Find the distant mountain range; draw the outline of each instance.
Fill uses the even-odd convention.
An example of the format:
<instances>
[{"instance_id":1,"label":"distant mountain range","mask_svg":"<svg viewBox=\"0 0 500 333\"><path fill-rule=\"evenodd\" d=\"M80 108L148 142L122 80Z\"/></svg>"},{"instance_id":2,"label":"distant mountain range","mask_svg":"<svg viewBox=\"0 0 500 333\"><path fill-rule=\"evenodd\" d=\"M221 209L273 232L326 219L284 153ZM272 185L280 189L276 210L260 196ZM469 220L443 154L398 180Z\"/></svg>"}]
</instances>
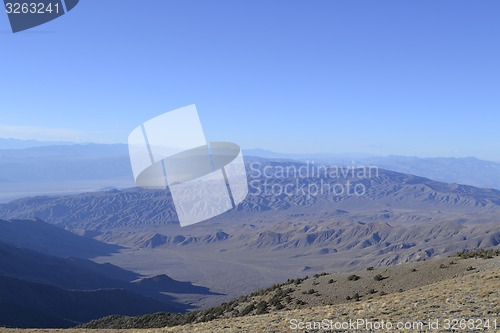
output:
<instances>
[{"instance_id":1,"label":"distant mountain range","mask_svg":"<svg viewBox=\"0 0 500 333\"><path fill-rule=\"evenodd\" d=\"M20 149L40 147L46 146L61 145L74 145L77 144L73 142L57 141L47 141L29 140L25 140L9 138L0 138L0 149Z\"/></svg>"},{"instance_id":2,"label":"distant mountain range","mask_svg":"<svg viewBox=\"0 0 500 333\"><path fill-rule=\"evenodd\" d=\"M450 215L445 213L461 214L460 218L452 219L457 221L478 223L494 219L500 211L500 191L493 189L483 189L465 185L448 184L421 177L379 169L371 176L358 178L349 172L344 176L336 173L335 178L328 174L310 174L305 177L291 174L286 176L278 175L276 171L288 169L297 171L308 164L297 162L279 162L263 159L248 159L247 166L250 193L237 209L225 214L221 218L237 218L242 215L249 216L256 212L271 212L285 216L314 216L351 218L366 222L388 222L398 224L450 220ZM177 218L169 191L159 191L130 188L131 189L83 193L69 196L47 196L19 199L6 204L0 204L0 216L6 219L15 219L38 218L53 224L76 232L95 233L112 228L136 227L172 224L177 224ZM357 183L363 191L362 196L347 192L347 183L353 188ZM340 185L339 189L345 191L337 196L335 185ZM282 190L287 188L288 192L274 193L273 188ZM264 170L275 170L267 177Z\"/></svg>"},{"instance_id":3,"label":"distant mountain range","mask_svg":"<svg viewBox=\"0 0 500 333\"><path fill-rule=\"evenodd\" d=\"M96 190L113 187L132 187L134 183L128 155L128 149L126 145L108 145L87 144L83 145L62 145L35 147L22 149L0 149L0 203L23 197L37 195L76 193Z\"/></svg>"},{"instance_id":4,"label":"distant mountain range","mask_svg":"<svg viewBox=\"0 0 500 333\"><path fill-rule=\"evenodd\" d=\"M5 202L24 197L38 195L59 195L108 189L133 187L134 183L128 155L127 145L123 144L108 145L102 144L81 144L61 143L57 145L46 145L49 143L0 139L0 201ZM244 155L248 158L256 157L287 161L311 161L319 164L350 165L374 165L384 169L421 176L444 182L471 185L479 187L500 189L500 163L484 161L473 158L424 158L391 156L387 157L375 157L364 154L280 154L260 149L244 150ZM11 147L3 150L1 147Z\"/></svg>"},{"instance_id":5,"label":"distant mountain range","mask_svg":"<svg viewBox=\"0 0 500 333\"><path fill-rule=\"evenodd\" d=\"M443 182L470 185L480 187L500 189L500 161L487 161L472 157L454 158L456 157L444 157L426 158L402 156L373 156L366 154L359 153L345 154L287 154L277 153L261 149L251 149L243 152L248 156L254 156L274 159L302 161L313 161L317 163L343 165L360 165L362 166L373 165L383 169L420 176Z\"/></svg>"}]
</instances>

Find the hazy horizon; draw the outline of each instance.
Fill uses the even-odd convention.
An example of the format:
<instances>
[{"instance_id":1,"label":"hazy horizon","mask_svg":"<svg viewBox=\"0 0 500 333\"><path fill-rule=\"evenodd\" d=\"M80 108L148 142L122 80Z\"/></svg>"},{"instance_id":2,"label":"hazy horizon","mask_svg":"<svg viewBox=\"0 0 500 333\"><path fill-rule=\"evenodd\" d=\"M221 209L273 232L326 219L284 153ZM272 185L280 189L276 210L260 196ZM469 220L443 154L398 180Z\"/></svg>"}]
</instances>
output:
<instances>
[{"instance_id":1,"label":"hazy horizon","mask_svg":"<svg viewBox=\"0 0 500 333\"><path fill-rule=\"evenodd\" d=\"M206 3L201 1L157 2L153 11L116 0L99 3L99 11L86 2L64 17L26 32L1 35L2 46L10 51L3 54L5 84L1 101L0 136L56 141L126 142L130 132L145 120L186 105L196 104L207 140L236 142L243 147L257 147L286 153L363 152L374 155L448 156L474 156L483 159L500 161L499 109L500 44L494 43L500 24L496 14L500 9L499 2L420 1L416 3L392 1L369 3L318 1L313 4L306 2L267 1ZM2 20L0 30L8 30L8 21ZM37 55L37 62L30 61L32 53Z\"/></svg>"},{"instance_id":2,"label":"hazy horizon","mask_svg":"<svg viewBox=\"0 0 500 333\"><path fill-rule=\"evenodd\" d=\"M458 159L473 158L485 161L500 163L500 160L493 160L481 158L473 155L465 155L461 156L457 155L451 155L447 156L441 155L432 155L428 156L424 155L396 154L372 154L361 151L328 151L312 153L304 152L296 152L276 151L260 147L242 147L243 151L260 152L267 154L284 155L287 157L316 156L351 156L354 158L377 157L395 157L416 158L420 158L424 159L429 158L454 158ZM53 145L90 145L94 144L99 145L127 145L127 142L112 142L108 143L96 142L83 142L61 141L46 141L34 139L20 139L9 137L0 137L0 149L24 149L41 147ZM12 146L5 145L5 141L12 141ZM276 158L280 156L272 156Z\"/></svg>"}]
</instances>

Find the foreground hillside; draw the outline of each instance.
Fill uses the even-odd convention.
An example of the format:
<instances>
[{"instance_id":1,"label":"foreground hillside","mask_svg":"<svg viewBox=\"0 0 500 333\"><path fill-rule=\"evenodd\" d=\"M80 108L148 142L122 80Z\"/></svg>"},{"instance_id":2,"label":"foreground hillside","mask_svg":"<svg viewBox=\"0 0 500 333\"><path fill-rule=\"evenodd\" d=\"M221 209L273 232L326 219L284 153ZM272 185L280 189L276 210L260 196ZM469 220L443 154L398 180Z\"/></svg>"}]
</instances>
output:
<instances>
[{"instance_id":1,"label":"foreground hillside","mask_svg":"<svg viewBox=\"0 0 500 333\"><path fill-rule=\"evenodd\" d=\"M318 306L351 303L379 298L389 294L399 293L416 288L423 288L437 282L486 270L500 267L500 250L477 251L451 258L447 258L383 268L367 267L365 271L332 274L324 273L300 279L294 279L267 289L259 291L213 308L201 311L194 311L187 314L156 314L136 317L116 316L111 316L91 322L83 327L92 328L151 328L167 326L174 326L185 323L210 321L219 318L241 317L269 313L278 311L307 309Z\"/></svg>"},{"instance_id":2,"label":"foreground hillside","mask_svg":"<svg viewBox=\"0 0 500 333\"><path fill-rule=\"evenodd\" d=\"M349 321L364 320L358 322L360 326L352 326L342 330L352 332L368 332L367 325L381 325L382 321L387 325L391 324L395 326L401 323L408 325L404 332L438 332L451 331L446 325L457 325L454 331L463 332L479 331L488 332L498 332L500 323L500 257L485 259L456 259L458 266L463 262L469 264L474 263L478 266L463 273L431 284L373 298L368 297L357 301L349 301L338 304L289 310L283 310L257 315L251 315L235 318L221 318L209 322L189 324L175 327L139 330L141 329L99 330L99 332L266 332L287 332L294 331L323 332L329 326L323 326L323 330L319 329L308 329L307 325L314 325L314 322L321 322L325 325L348 325ZM12 333L24 332L29 333L49 332L49 330L12 330L6 329L1 332ZM91 329L72 329L60 331L65 333L80 332L97 332ZM429 329L429 321L434 325L439 325L438 329ZM398 330L380 329L375 332L389 332ZM401 265L401 272L408 269L409 265ZM459 322L463 319L475 321ZM440 271L446 271L444 266ZM404 275L399 278L404 280ZM453 258L447 258L448 262Z\"/></svg>"},{"instance_id":3,"label":"foreground hillside","mask_svg":"<svg viewBox=\"0 0 500 333\"><path fill-rule=\"evenodd\" d=\"M290 332L295 328L299 331L320 332L330 330L312 329L308 329L312 322L321 322L325 319L327 324L334 329L336 322L340 324L358 320L365 320L364 324L352 328L346 327L348 332L366 332L371 331L369 325L383 322L390 323L396 327L399 322L409 326L403 332L426 332L430 331L428 323L437 321L439 329L431 330L437 332L452 331L446 327L449 319L451 325L458 327L463 323L453 321L474 319L471 325L477 325L472 329L455 329L454 331L470 332L475 331L498 332L500 328L500 268L498 267L443 281L423 287L415 288L405 292L388 295L375 299L358 302L271 313L252 317L221 319L206 323L194 324L158 330L163 332ZM382 329L376 332L393 332L398 330Z\"/></svg>"}]
</instances>

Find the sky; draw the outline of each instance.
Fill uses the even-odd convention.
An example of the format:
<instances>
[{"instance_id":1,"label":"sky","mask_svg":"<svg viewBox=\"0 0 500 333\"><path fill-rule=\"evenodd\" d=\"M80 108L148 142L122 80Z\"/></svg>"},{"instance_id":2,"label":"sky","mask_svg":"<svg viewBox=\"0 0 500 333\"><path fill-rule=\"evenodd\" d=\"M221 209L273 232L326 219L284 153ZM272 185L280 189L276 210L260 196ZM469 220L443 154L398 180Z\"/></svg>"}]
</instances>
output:
<instances>
[{"instance_id":1,"label":"sky","mask_svg":"<svg viewBox=\"0 0 500 333\"><path fill-rule=\"evenodd\" d=\"M287 153L366 153L376 155L439 156L469 156L500 161L500 3L496 0L469 1L457 0L381 1L339 0L255 0L249 1L199 0L102 1L82 0L77 7L57 20L24 32L12 34L5 12L0 15L0 137L57 141L125 143L130 132L143 122L165 112L195 103L208 141L232 141L247 149L258 148Z\"/></svg>"}]
</instances>

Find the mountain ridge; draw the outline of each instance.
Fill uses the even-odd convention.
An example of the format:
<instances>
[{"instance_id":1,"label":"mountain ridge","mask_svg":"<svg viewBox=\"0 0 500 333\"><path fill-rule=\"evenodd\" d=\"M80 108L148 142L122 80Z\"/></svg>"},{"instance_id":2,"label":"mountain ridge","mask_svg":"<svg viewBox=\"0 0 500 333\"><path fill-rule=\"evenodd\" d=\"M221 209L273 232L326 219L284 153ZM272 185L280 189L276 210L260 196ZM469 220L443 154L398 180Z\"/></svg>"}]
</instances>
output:
<instances>
[{"instance_id":1,"label":"mountain ridge","mask_svg":"<svg viewBox=\"0 0 500 333\"><path fill-rule=\"evenodd\" d=\"M500 210L500 191L493 189L482 189L467 185L447 184L416 176L384 170L380 170L378 176L368 179L354 179L350 177L333 179L325 178L298 178L292 177L273 179L249 176L250 182L250 194L237 208L238 214L259 211L288 211L307 206L310 211L312 206L326 211L330 214L333 209L337 210L352 211L356 206L366 210L377 206L380 211L393 208L408 209L460 210L467 214L481 208L483 215L489 209L492 215ZM99 230L103 225L110 227L131 226L128 221L135 221L132 225L176 223L177 219L170 193L166 191L146 190L133 188L131 189L79 194L71 196L26 198L0 205L0 217L7 219L39 218L56 225L71 229L82 228L86 230ZM333 195L325 191L315 195L304 195L300 190L325 180L333 184L353 181L363 186L366 192L362 195ZM284 193L277 195L266 193L265 184L283 188L289 184L294 185L296 190L290 194ZM262 168L272 164L261 164ZM86 207L94 207L90 212ZM226 215L235 214L234 210Z\"/></svg>"},{"instance_id":2,"label":"mountain ridge","mask_svg":"<svg viewBox=\"0 0 500 333\"><path fill-rule=\"evenodd\" d=\"M46 145L21 149L0 149L0 180L3 190L0 194L0 202L8 202L15 199L37 195L55 195L93 191L105 188L125 188L135 186L126 144L104 144L86 143L88 144ZM363 165L374 164L381 168L404 173L414 174L449 183L461 183L475 186L500 189L500 162L493 162L471 158L423 158L392 156L378 157L360 153L350 154L281 154L258 149L242 150L246 160L260 159L303 162L312 161L321 164L351 165L354 163Z\"/></svg>"}]
</instances>

